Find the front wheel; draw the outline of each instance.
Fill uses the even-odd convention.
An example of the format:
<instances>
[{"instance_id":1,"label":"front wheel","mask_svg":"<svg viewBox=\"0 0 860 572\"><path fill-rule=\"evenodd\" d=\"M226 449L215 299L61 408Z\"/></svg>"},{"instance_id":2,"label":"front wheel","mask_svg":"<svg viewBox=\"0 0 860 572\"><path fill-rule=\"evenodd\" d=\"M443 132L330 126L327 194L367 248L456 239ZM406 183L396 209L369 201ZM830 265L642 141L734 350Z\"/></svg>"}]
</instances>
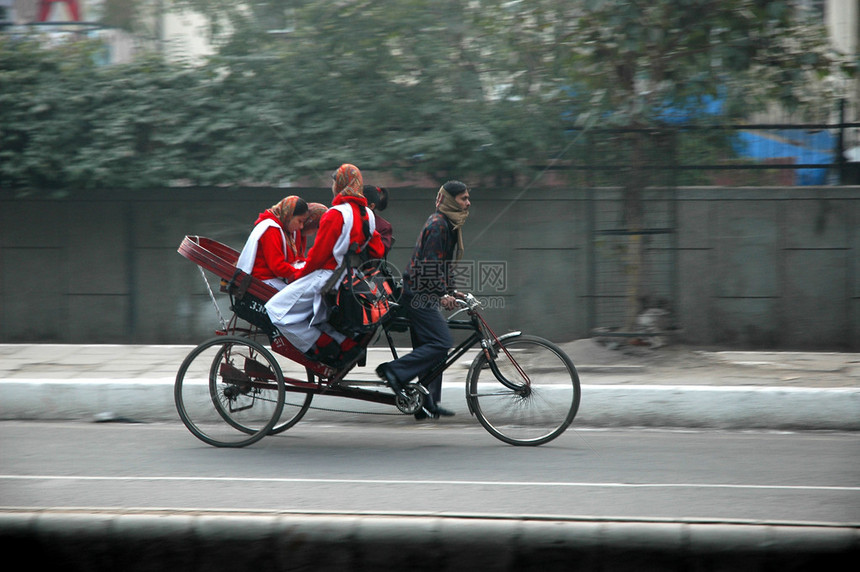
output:
<instances>
[{"instance_id":1,"label":"front wheel","mask_svg":"<svg viewBox=\"0 0 860 572\"><path fill-rule=\"evenodd\" d=\"M271 353L260 344L248 338L236 336L220 336L202 343L189 353L179 368L174 388L174 399L180 418L192 434L208 444L220 447L242 447L254 443L270 433L280 419L285 400L285 384L280 366Z\"/></svg>"},{"instance_id":2,"label":"front wheel","mask_svg":"<svg viewBox=\"0 0 860 572\"><path fill-rule=\"evenodd\" d=\"M542 338L525 334L501 339L491 347L492 360L482 350L473 362L468 375L466 396L470 409L487 431L502 441L513 445L534 446L546 443L561 435L572 422L578 410L581 396L579 377L572 361L558 346Z\"/></svg>"}]
</instances>

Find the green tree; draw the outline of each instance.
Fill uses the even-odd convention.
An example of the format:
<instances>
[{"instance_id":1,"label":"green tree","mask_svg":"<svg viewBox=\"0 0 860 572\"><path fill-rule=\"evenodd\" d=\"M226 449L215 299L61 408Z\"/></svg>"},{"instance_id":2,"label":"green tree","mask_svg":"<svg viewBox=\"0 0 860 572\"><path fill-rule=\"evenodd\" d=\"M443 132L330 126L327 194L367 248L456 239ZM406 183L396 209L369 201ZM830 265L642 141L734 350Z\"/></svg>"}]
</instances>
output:
<instances>
[{"instance_id":1,"label":"green tree","mask_svg":"<svg viewBox=\"0 0 860 572\"><path fill-rule=\"evenodd\" d=\"M166 9L192 9L207 15L217 53L201 67L186 67L151 55L127 65L96 66L93 57L96 43L75 42L48 49L34 41L0 38L0 184L17 188L49 186L57 188L164 185L180 180L196 184L276 183L284 179L318 175L346 159L368 168L425 173L440 180L455 176L493 183L529 180L538 166L582 148L571 145L570 126L658 126L660 105L694 105L704 95L726 90L727 111L747 110L773 96L809 105L819 95L808 89L828 68L820 29L795 21L785 2L742 0L661 0L646 3L549 0L392 0L364 1L263 0L246 4L225 0L164 0ZM630 140L612 146L634 165L652 160L651 147ZM116 8L140 9L134 0L116 0ZM641 187L648 183L641 171L628 179ZM631 201L631 226L635 227L635 201Z\"/></svg>"},{"instance_id":2,"label":"green tree","mask_svg":"<svg viewBox=\"0 0 860 572\"><path fill-rule=\"evenodd\" d=\"M265 116L286 133L302 135L313 147L305 150L294 136L291 145L302 153L301 167L314 167L338 157L351 156L355 162L396 171L420 170L440 179L465 173L494 182L508 181L551 152L561 110L552 106L560 102L543 92L521 93L499 87L512 74L503 68L516 47L503 51L503 40L487 24L481 3L465 3L449 0L400 0L321 2L257 2L247 11L238 14L232 2L187 0L177 5L204 13L223 35L216 34L220 49L212 63L238 75L257 74L278 85L280 105L271 105Z\"/></svg>"}]
</instances>

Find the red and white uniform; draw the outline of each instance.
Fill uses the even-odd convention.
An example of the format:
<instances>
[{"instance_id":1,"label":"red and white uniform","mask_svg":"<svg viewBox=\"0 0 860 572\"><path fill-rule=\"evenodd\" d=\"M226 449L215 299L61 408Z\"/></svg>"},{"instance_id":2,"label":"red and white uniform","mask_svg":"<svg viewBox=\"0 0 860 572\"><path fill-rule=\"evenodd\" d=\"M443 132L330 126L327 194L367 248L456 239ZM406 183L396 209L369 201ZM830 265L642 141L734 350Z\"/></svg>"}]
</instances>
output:
<instances>
[{"instance_id":1,"label":"red and white uniform","mask_svg":"<svg viewBox=\"0 0 860 572\"><path fill-rule=\"evenodd\" d=\"M293 346L303 352L308 351L323 331L340 343L346 338L325 324L328 310L320 292L328 280L341 263L351 244L367 245L366 249L371 258L382 258L385 249L375 226L375 218L371 209L363 208L371 236L369 243L363 229L360 206L366 207L366 198L339 194L333 201L333 206L323 215L314 244L308 253L305 265L296 273L296 279L275 295L265 305L270 318Z\"/></svg>"},{"instance_id":2,"label":"red and white uniform","mask_svg":"<svg viewBox=\"0 0 860 572\"><path fill-rule=\"evenodd\" d=\"M276 215L269 211L265 211L259 215L254 227L245 244L237 262L237 268L280 290L284 288L287 283L296 279L298 271L296 267L301 261L289 246L286 233ZM296 232L292 234L290 243L294 244Z\"/></svg>"}]
</instances>

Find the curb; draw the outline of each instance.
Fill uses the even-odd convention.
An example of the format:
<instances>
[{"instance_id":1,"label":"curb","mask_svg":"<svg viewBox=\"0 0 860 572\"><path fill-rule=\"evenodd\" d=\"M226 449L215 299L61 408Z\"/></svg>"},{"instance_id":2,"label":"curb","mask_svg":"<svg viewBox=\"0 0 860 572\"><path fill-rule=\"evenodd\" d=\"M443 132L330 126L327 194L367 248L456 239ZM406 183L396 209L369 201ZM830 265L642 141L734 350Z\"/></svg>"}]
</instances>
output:
<instances>
[{"instance_id":1,"label":"curb","mask_svg":"<svg viewBox=\"0 0 860 572\"><path fill-rule=\"evenodd\" d=\"M691 569L704 570L743 568L750 571L786 569L835 569L860 555L860 528L842 525L679 522L444 516L258 514L254 513L112 513L82 510L78 511L0 511L0 546L26 555L36 569L61 567L95 571L200 569L262 572L269 570L302 569L319 571L406 570L571 570Z\"/></svg>"},{"instance_id":2,"label":"curb","mask_svg":"<svg viewBox=\"0 0 860 572\"><path fill-rule=\"evenodd\" d=\"M621 427L625 426L748 429L860 430L860 388L829 388L825 389L788 387L660 385L597 385L583 384L581 405L573 426L594 427ZM157 422L173 422L178 420L173 398L173 378L143 380L76 379L67 381L52 379L6 380L0 382L4 397L0 402L0 420L67 420ZM334 397L316 396L304 421L392 423L413 423L411 416L391 414L397 411L387 406ZM443 387L443 403L458 415L440 421L446 424L472 424L476 422L468 411L462 386L454 384Z\"/></svg>"}]
</instances>

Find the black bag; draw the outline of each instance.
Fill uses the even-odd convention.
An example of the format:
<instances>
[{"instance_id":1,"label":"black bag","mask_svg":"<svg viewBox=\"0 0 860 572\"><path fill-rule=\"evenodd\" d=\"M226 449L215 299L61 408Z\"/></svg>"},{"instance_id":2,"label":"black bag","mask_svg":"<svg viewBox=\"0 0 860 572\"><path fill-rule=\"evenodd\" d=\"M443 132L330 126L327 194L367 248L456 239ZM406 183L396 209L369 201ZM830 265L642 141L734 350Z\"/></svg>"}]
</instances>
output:
<instances>
[{"instance_id":1,"label":"black bag","mask_svg":"<svg viewBox=\"0 0 860 572\"><path fill-rule=\"evenodd\" d=\"M393 301L394 287L393 280L387 269L387 265L384 260L369 260L359 266L348 264L339 283L339 287L328 291L325 297L329 307L328 323L338 331L349 337L354 337L371 332L393 316L392 311L396 305ZM339 276L341 272L337 271L335 276Z\"/></svg>"},{"instance_id":2,"label":"black bag","mask_svg":"<svg viewBox=\"0 0 860 572\"><path fill-rule=\"evenodd\" d=\"M365 234L368 238L363 246L352 244L341 265L334 273L323 289L323 296L329 307L328 323L338 331L349 337L354 337L371 332L393 316L395 283L386 261L381 259L369 259L366 252L366 247L370 240L369 224L363 220Z\"/></svg>"}]
</instances>

